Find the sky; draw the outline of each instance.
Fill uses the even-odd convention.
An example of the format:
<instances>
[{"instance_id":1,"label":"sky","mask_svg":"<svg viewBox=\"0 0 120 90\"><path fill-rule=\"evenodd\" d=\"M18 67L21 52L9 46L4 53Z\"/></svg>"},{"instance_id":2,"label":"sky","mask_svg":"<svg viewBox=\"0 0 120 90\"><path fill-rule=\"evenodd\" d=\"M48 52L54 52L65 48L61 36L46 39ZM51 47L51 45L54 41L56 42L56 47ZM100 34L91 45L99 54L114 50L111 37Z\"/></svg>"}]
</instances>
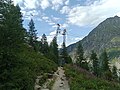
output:
<instances>
[{"instance_id":1,"label":"sky","mask_svg":"<svg viewBox=\"0 0 120 90\"><path fill-rule=\"evenodd\" d=\"M58 41L59 47L61 46L63 39L62 33L65 28L67 30L66 37L66 44L67 46L80 40L89 34L89 32L93 29L101 22L110 17L114 17L115 15L120 16L120 0L13 0L15 5L18 4L19 4L23 16L23 20L24 20L23 24L26 29L29 29L28 24L31 18L34 20L36 31L37 29L39 39L40 41L42 34L44 34L45 33L47 37L48 42L52 42L51 41L55 35L58 22L60 25L61 33L59 33L58 37Z\"/></svg>"}]
</instances>

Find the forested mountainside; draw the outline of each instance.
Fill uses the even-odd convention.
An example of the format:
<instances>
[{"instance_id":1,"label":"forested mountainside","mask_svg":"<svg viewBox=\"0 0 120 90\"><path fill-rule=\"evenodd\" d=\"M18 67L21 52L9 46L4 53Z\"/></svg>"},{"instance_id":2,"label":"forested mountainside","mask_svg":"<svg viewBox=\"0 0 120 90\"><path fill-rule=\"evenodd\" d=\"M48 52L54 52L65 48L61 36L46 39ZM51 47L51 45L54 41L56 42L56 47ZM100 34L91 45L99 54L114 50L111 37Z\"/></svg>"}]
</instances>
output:
<instances>
[{"instance_id":1,"label":"forested mountainside","mask_svg":"<svg viewBox=\"0 0 120 90\"><path fill-rule=\"evenodd\" d=\"M114 17L112 17L108 18L101 23L88 34L88 36L87 36L80 41L76 43L69 46L68 47L67 49L69 53L73 58L76 50L77 45L81 42L86 55L88 55L93 49L96 53L101 54L99 53L105 49L107 50L111 58L120 57L120 17L116 16Z\"/></svg>"},{"instance_id":2,"label":"forested mountainside","mask_svg":"<svg viewBox=\"0 0 120 90\"><path fill-rule=\"evenodd\" d=\"M58 27L56 35L53 37L52 41L48 45L47 37L44 33L41 37L41 40L38 40L37 30L36 30L34 21L32 17L31 17L29 22L28 25L28 29L23 28L23 19L21 11L19 5L14 5L12 1L13 0L0 0L0 90L58 90L95 90L100 90L98 89L107 90L120 90L120 68L119 70L114 66L111 67L109 64L109 59L107 54L109 54L112 58L119 57L119 53L120 47L119 49L120 44L119 25L120 18L116 16L117 17L107 19L107 20L102 23L97 27L86 37L81 41L82 45L78 41L79 44L77 48L76 58L77 62L73 64L71 59L67 52L66 44L64 41L62 44L62 48L60 52L59 52L58 48L57 39L57 35L60 25L58 24L57 23ZM73 45L68 47L68 50L72 52L74 52L73 51L77 45L75 44ZM89 62L85 55L84 54L84 50L86 55L90 54L89 53L93 48L95 50L91 53ZM100 58L96 55L102 51L101 58ZM107 52L106 51L102 52L103 48L106 48ZM99 62L100 59L103 62ZM73 49L69 49L70 47ZM64 31L66 31L65 28Z\"/></svg>"}]
</instances>

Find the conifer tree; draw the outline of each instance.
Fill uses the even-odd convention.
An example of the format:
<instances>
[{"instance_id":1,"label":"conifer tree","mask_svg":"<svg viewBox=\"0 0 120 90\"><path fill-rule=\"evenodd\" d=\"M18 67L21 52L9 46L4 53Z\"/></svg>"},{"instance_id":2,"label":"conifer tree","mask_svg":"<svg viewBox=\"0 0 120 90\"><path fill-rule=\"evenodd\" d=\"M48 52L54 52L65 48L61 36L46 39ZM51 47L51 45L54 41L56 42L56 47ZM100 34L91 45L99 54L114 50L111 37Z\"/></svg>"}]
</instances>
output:
<instances>
[{"instance_id":1,"label":"conifer tree","mask_svg":"<svg viewBox=\"0 0 120 90\"><path fill-rule=\"evenodd\" d=\"M76 55L77 62L76 60L77 65L81 66L82 64L83 59L84 61L84 53L83 48L81 44L80 42L77 48Z\"/></svg>"},{"instance_id":2,"label":"conifer tree","mask_svg":"<svg viewBox=\"0 0 120 90\"><path fill-rule=\"evenodd\" d=\"M60 62L62 65L72 63L72 60L70 56L68 55L66 46L64 42L63 42L61 51L61 55L60 53L61 57Z\"/></svg>"},{"instance_id":3,"label":"conifer tree","mask_svg":"<svg viewBox=\"0 0 120 90\"><path fill-rule=\"evenodd\" d=\"M93 50L90 57L91 62L92 60L93 70L94 73L97 77L99 74L99 64L98 60L97 55Z\"/></svg>"},{"instance_id":4,"label":"conifer tree","mask_svg":"<svg viewBox=\"0 0 120 90\"><path fill-rule=\"evenodd\" d=\"M102 68L103 72L109 70L110 70L109 67L109 61L108 56L106 51L105 51L101 54L102 64Z\"/></svg>"},{"instance_id":5,"label":"conifer tree","mask_svg":"<svg viewBox=\"0 0 120 90\"><path fill-rule=\"evenodd\" d=\"M80 42L77 48L76 55L76 61L77 59L76 63L77 65L83 68L88 70L89 68L88 69L88 64L85 58L84 57L84 52L81 42Z\"/></svg>"},{"instance_id":6,"label":"conifer tree","mask_svg":"<svg viewBox=\"0 0 120 90\"><path fill-rule=\"evenodd\" d=\"M62 46L62 50L61 54L62 58L61 57L62 63L63 64L65 64L67 59L67 55L68 57L66 46L64 42L63 42Z\"/></svg>"},{"instance_id":7,"label":"conifer tree","mask_svg":"<svg viewBox=\"0 0 120 90\"><path fill-rule=\"evenodd\" d=\"M58 49L57 38L55 36L50 44L50 49L51 53L55 54L54 55L54 59L56 59L54 61L58 64L59 55L58 54Z\"/></svg>"},{"instance_id":8,"label":"conifer tree","mask_svg":"<svg viewBox=\"0 0 120 90\"><path fill-rule=\"evenodd\" d=\"M113 66L112 71L112 75L114 80L117 80L118 79L117 70L116 66Z\"/></svg>"},{"instance_id":9,"label":"conifer tree","mask_svg":"<svg viewBox=\"0 0 120 90\"><path fill-rule=\"evenodd\" d=\"M14 73L15 73L14 71L20 67L21 67L20 62L21 64L21 60L18 58L18 54L21 48L21 47L25 41L24 42L25 30L22 25L22 17L19 6L14 6L12 1L10 0L1 0L0 3L0 8L1 12L0 13L2 15L2 19L0 16L1 19L0 20L1 21L0 24L0 69L1 67L0 74L0 90L10 90L17 89L16 85L18 77L20 76L16 75L15 77ZM19 89L20 87L18 86ZM15 82L16 80L16 83Z\"/></svg>"},{"instance_id":10,"label":"conifer tree","mask_svg":"<svg viewBox=\"0 0 120 90\"><path fill-rule=\"evenodd\" d=\"M38 39L37 34L37 30L35 30L34 22L32 18L29 23L29 30L28 34L29 38L29 44L33 47L36 52L37 50L36 51L37 48L36 47L37 37Z\"/></svg>"},{"instance_id":11,"label":"conifer tree","mask_svg":"<svg viewBox=\"0 0 120 90\"><path fill-rule=\"evenodd\" d=\"M40 52L41 52L45 55L47 55L49 52L49 48L46 35L44 34L43 33L41 40L41 48Z\"/></svg>"},{"instance_id":12,"label":"conifer tree","mask_svg":"<svg viewBox=\"0 0 120 90\"><path fill-rule=\"evenodd\" d=\"M108 56L106 50L104 50L104 52L100 55L102 56L100 56L102 61L101 70L102 77L105 77L105 79L110 80L111 80L112 76L112 74L109 67L109 61Z\"/></svg>"}]
</instances>

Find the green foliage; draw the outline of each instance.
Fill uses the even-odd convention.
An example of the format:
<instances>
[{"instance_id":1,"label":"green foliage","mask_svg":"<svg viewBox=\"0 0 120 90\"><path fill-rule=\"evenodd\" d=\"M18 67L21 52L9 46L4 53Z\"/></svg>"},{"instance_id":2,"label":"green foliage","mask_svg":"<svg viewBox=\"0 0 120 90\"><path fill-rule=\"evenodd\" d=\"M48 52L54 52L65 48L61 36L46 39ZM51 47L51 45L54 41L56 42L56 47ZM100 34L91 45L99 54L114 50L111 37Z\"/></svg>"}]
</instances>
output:
<instances>
[{"instance_id":1,"label":"green foliage","mask_svg":"<svg viewBox=\"0 0 120 90\"><path fill-rule=\"evenodd\" d=\"M41 44L40 52L44 54L46 56L47 56L49 52L49 48L46 35L44 34L43 33L42 37L40 45Z\"/></svg>"},{"instance_id":2,"label":"green foliage","mask_svg":"<svg viewBox=\"0 0 120 90\"><path fill-rule=\"evenodd\" d=\"M81 66L82 64L83 59L84 61L84 53L83 48L81 43L80 42L77 48L76 54L77 64Z\"/></svg>"},{"instance_id":3,"label":"green foliage","mask_svg":"<svg viewBox=\"0 0 120 90\"><path fill-rule=\"evenodd\" d=\"M37 40L38 36L37 38L37 32L36 34L37 30L35 30L34 22L32 18L29 23L29 28L28 35L28 39L29 45L30 45L35 49L33 50L37 51L36 44Z\"/></svg>"},{"instance_id":4,"label":"green foliage","mask_svg":"<svg viewBox=\"0 0 120 90\"><path fill-rule=\"evenodd\" d=\"M86 73L81 73L81 71L77 69L75 69L75 67L68 65L66 65L65 68L65 73L69 81L70 89L73 90L119 90L120 89L120 85L118 83L110 82L106 80L103 80L103 79L92 76Z\"/></svg>"},{"instance_id":5,"label":"green foliage","mask_svg":"<svg viewBox=\"0 0 120 90\"><path fill-rule=\"evenodd\" d=\"M98 60L97 55L93 50L90 57L91 62L92 60L93 67L93 71L96 76L100 75L99 74L99 64Z\"/></svg>"},{"instance_id":6,"label":"green foliage","mask_svg":"<svg viewBox=\"0 0 120 90\"><path fill-rule=\"evenodd\" d=\"M63 66L66 62L66 64L71 63L72 63L72 60L69 55L68 55L66 46L64 42L63 43L61 53L61 57L60 57L62 62L60 62Z\"/></svg>"},{"instance_id":7,"label":"green foliage","mask_svg":"<svg viewBox=\"0 0 120 90\"><path fill-rule=\"evenodd\" d=\"M0 32L0 41L1 41L0 45L1 49L0 51L4 50L9 51L7 50L11 51L12 50L17 51L19 48L22 42L23 43L24 41L25 29L23 28L22 23L23 19L22 21L22 17L19 6L15 6L11 3L13 2L8 1L7 0L5 4L3 0L1 7L0 8L2 8L3 9L1 13L4 18L3 18L1 23L2 25L0 28L1 29Z\"/></svg>"},{"instance_id":8,"label":"green foliage","mask_svg":"<svg viewBox=\"0 0 120 90\"><path fill-rule=\"evenodd\" d=\"M54 62L58 64L59 62L58 61L59 57L58 50L57 37L54 37L51 43L50 44L50 53L53 53L54 59L53 57Z\"/></svg>"},{"instance_id":9,"label":"green foliage","mask_svg":"<svg viewBox=\"0 0 120 90\"><path fill-rule=\"evenodd\" d=\"M101 67L103 72L108 71L106 70L110 70L109 67L109 61L108 56L106 51L105 51L101 54L100 58L102 62L102 63Z\"/></svg>"},{"instance_id":10,"label":"green foliage","mask_svg":"<svg viewBox=\"0 0 120 90\"><path fill-rule=\"evenodd\" d=\"M77 48L76 55L76 61L77 59L76 63L77 65L85 69L89 70L88 64L85 58L84 57L84 53L83 48L81 43L80 42Z\"/></svg>"},{"instance_id":11,"label":"green foliage","mask_svg":"<svg viewBox=\"0 0 120 90\"><path fill-rule=\"evenodd\" d=\"M112 75L114 80L117 80L118 79L117 70L116 66L113 66L112 71Z\"/></svg>"},{"instance_id":12,"label":"green foliage","mask_svg":"<svg viewBox=\"0 0 120 90\"><path fill-rule=\"evenodd\" d=\"M100 56L100 62L101 60L100 64L101 62L100 67L100 73L101 77L106 78L104 79L111 80L112 79L112 75L111 71L109 67L109 59L106 51L105 49L103 53L102 51L102 54Z\"/></svg>"},{"instance_id":13,"label":"green foliage","mask_svg":"<svg viewBox=\"0 0 120 90\"><path fill-rule=\"evenodd\" d=\"M22 45L21 52L17 53L16 58L12 56L8 56L4 55L6 56L6 58L4 56L4 63L6 59L7 58L9 58L9 63L8 61L7 64L8 66L3 67L3 70L1 71L5 71L1 74L1 78L2 82L0 82L0 88L1 90L5 90L6 87L7 89L8 90L18 89L23 90L33 90L34 88L35 79L37 75L43 75L45 73L51 73L55 71L56 71L57 67L57 65L55 63L41 55L41 54L36 52L26 45L24 45L23 47ZM44 82L44 80L41 80L41 82ZM10 61L11 58L12 61Z\"/></svg>"},{"instance_id":14,"label":"green foliage","mask_svg":"<svg viewBox=\"0 0 120 90\"><path fill-rule=\"evenodd\" d=\"M57 65L53 62L50 60L46 58L40 53L35 52L26 42L25 39L26 32L22 24L22 17L19 6L14 6L11 0L1 0L0 3L0 41L1 41L0 46L0 85L0 90L34 90L35 79L37 75L42 75L45 73L52 73L57 69ZM33 27L32 29L34 29Z\"/></svg>"}]
</instances>

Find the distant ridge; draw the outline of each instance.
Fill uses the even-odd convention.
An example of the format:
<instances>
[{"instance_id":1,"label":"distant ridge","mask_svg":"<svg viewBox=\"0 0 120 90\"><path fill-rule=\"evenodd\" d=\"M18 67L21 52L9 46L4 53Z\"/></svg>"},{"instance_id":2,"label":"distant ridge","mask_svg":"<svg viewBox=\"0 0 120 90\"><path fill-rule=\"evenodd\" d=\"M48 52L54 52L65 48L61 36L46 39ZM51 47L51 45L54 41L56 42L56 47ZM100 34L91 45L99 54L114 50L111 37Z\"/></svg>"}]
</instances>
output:
<instances>
[{"instance_id":1,"label":"distant ridge","mask_svg":"<svg viewBox=\"0 0 120 90\"><path fill-rule=\"evenodd\" d=\"M118 57L120 57L120 17L116 16L114 17L112 17L108 18L102 22L87 35L89 36L87 36L80 41L69 46L68 45L67 49L69 53L72 57L73 59L74 57L76 48L79 43L80 42L82 42L83 47L86 55L90 55L88 54L92 51L90 50L93 50L98 54L105 49L112 55L111 53L115 53L114 54L114 56L110 56L113 58ZM117 52L118 55L115 54Z\"/></svg>"}]
</instances>

